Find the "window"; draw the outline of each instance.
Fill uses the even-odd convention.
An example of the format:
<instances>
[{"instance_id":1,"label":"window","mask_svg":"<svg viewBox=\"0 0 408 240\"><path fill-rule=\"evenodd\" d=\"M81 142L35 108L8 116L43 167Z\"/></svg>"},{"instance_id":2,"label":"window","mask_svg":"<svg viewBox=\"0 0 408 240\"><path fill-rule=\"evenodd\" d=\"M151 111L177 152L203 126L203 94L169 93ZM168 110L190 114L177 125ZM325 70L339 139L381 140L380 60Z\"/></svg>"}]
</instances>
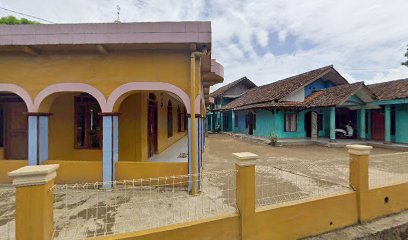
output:
<instances>
[{"instance_id":1,"label":"window","mask_svg":"<svg viewBox=\"0 0 408 240\"><path fill-rule=\"evenodd\" d=\"M178 115L177 120L178 132L179 132L183 131L181 129L181 121L182 117L181 114L182 116L180 108L178 105L177 110L177 117Z\"/></svg>"},{"instance_id":2,"label":"window","mask_svg":"<svg viewBox=\"0 0 408 240\"><path fill-rule=\"evenodd\" d=\"M167 125L168 131L168 138L172 137L173 135L173 119L172 108L172 104L170 100L168 102L167 113L168 127Z\"/></svg>"},{"instance_id":3,"label":"window","mask_svg":"<svg viewBox=\"0 0 408 240\"><path fill-rule=\"evenodd\" d=\"M285 116L285 132L296 132L297 130L297 114L293 113L286 113Z\"/></svg>"},{"instance_id":4,"label":"window","mask_svg":"<svg viewBox=\"0 0 408 240\"><path fill-rule=\"evenodd\" d=\"M75 143L75 148L81 148L85 149L96 148L100 148L102 144L101 145L102 129L101 131L102 123L101 118L99 114L101 112L100 107L97 101L91 96L87 94L81 94L80 96L76 96L74 100L75 104L74 108L75 114L74 113Z\"/></svg>"},{"instance_id":5,"label":"window","mask_svg":"<svg viewBox=\"0 0 408 240\"><path fill-rule=\"evenodd\" d=\"M235 116L235 128L238 128L238 122L239 122L238 118L238 114L236 115Z\"/></svg>"}]
</instances>

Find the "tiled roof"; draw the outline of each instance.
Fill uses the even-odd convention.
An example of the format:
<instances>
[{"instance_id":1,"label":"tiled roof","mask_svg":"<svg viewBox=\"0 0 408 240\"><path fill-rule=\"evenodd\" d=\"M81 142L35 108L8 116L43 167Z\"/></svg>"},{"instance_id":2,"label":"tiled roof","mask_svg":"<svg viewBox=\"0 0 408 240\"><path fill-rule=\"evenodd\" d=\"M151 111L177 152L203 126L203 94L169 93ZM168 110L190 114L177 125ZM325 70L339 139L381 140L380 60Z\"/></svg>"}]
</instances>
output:
<instances>
[{"instance_id":1,"label":"tiled roof","mask_svg":"<svg viewBox=\"0 0 408 240\"><path fill-rule=\"evenodd\" d=\"M335 106L342 103L359 90L365 86L363 82L356 82L358 83L340 85L315 92L310 95L305 99L304 103L307 108L318 107L322 107Z\"/></svg>"},{"instance_id":2,"label":"tiled roof","mask_svg":"<svg viewBox=\"0 0 408 240\"><path fill-rule=\"evenodd\" d=\"M388 100L397 99L408 98L408 77L407 79L403 79L373 84L366 86L377 96L378 100Z\"/></svg>"},{"instance_id":3,"label":"tiled roof","mask_svg":"<svg viewBox=\"0 0 408 240\"><path fill-rule=\"evenodd\" d=\"M237 99L224 106L224 109L231 109L248 105L259 103L278 101L303 86L318 79L323 76L331 72L335 73L336 75L340 76L340 80L339 84L344 84L349 83L333 68L332 64L328 66L324 67L307 72L301 74L277 81L272 83L248 90L247 92Z\"/></svg>"},{"instance_id":4,"label":"tiled roof","mask_svg":"<svg viewBox=\"0 0 408 240\"><path fill-rule=\"evenodd\" d=\"M340 85L326 89L314 92L306 98L304 102L282 101L279 102L275 101L260 103L251 104L234 108L234 110L242 110L258 108L284 108L303 109L319 107L326 107L339 105L345 101L359 90L366 87L363 82L356 82L358 83Z\"/></svg>"},{"instance_id":5,"label":"tiled roof","mask_svg":"<svg viewBox=\"0 0 408 240\"><path fill-rule=\"evenodd\" d=\"M221 95L225 92L227 91L238 84L244 81L247 81L249 84L254 86L255 88L256 86L256 85L246 77L243 77L230 83L226 85L219 88L210 94L211 97L217 97Z\"/></svg>"}]
</instances>

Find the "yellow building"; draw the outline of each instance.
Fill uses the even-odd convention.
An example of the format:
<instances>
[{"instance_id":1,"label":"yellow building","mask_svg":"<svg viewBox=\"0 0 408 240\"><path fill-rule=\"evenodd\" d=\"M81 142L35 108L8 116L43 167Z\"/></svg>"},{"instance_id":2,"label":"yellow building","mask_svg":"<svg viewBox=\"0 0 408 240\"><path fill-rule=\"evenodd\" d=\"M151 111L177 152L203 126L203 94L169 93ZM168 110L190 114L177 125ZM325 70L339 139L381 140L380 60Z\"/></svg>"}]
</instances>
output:
<instances>
[{"instance_id":1,"label":"yellow building","mask_svg":"<svg viewBox=\"0 0 408 240\"><path fill-rule=\"evenodd\" d=\"M135 171L156 176L181 173L180 167L150 163L148 158L160 153L188 134L188 161L185 165L185 173L199 173L204 140L205 104L208 100L209 86L223 81L223 67L211 58L211 22L158 22L152 23L58 24L46 25L0 26L0 157L0 182L8 181L7 172L24 165L37 165L57 162L61 164L60 182L106 181L135 176L128 171Z\"/></svg>"}]
</instances>

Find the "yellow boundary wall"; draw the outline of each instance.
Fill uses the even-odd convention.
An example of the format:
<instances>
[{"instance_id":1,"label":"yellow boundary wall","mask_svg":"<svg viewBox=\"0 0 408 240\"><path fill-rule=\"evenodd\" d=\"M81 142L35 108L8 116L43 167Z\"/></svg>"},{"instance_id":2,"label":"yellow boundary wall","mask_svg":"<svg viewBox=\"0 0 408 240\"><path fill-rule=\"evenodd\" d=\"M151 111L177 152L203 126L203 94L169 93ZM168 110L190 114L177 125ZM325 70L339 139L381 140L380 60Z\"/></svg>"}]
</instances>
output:
<instances>
[{"instance_id":1,"label":"yellow boundary wall","mask_svg":"<svg viewBox=\"0 0 408 240\"><path fill-rule=\"evenodd\" d=\"M0 184L8 184L12 182L12 179L8 177L8 172L10 172L25 166L29 163L28 162L27 160L0 160Z\"/></svg>"},{"instance_id":2,"label":"yellow boundary wall","mask_svg":"<svg viewBox=\"0 0 408 240\"><path fill-rule=\"evenodd\" d=\"M175 176L180 175L188 175L188 162L141 162L121 161L116 162L116 180L127 180L144 178L157 177Z\"/></svg>"},{"instance_id":3,"label":"yellow boundary wall","mask_svg":"<svg viewBox=\"0 0 408 240\"><path fill-rule=\"evenodd\" d=\"M357 205L357 198L355 192L349 192L322 198L312 198L287 204L280 204L272 206L257 208L255 215L256 222L253 226L255 229L254 239L295 239L315 235L354 224L358 222Z\"/></svg>"},{"instance_id":4,"label":"yellow boundary wall","mask_svg":"<svg viewBox=\"0 0 408 240\"><path fill-rule=\"evenodd\" d=\"M368 189L368 156L369 150L360 150L356 147L350 155L350 180L351 190L323 197L309 198L302 200L256 208L255 197L256 189L255 174L255 161L243 160L237 163L236 188L236 204L240 213L226 215L152 229L101 237L95 239L157 240L166 239L166 240L193 239L203 240L208 239L223 239L230 240L234 239L251 240L276 239L296 239L316 235L380 217L408 209L408 190L408 182ZM186 171L182 163L148 163L118 162L118 173L122 178L159 177L175 170ZM19 208L19 211L29 211L29 207ZM17 232L25 230L17 228ZM69 171L65 169L62 173Z\"/></svg>"},{"instance_id":5,"label":"yellow boundary wall","mask_svg":"<svg viewBox=\"0 0 408 240\"><path fill-rule=\"evenodd\" d=\"M103 240L119 239L128 240L154 240L175 239L180 240L185 239L204 240L221 239L231 240L240 239L239 224L239 214L231 214L192 222L163 227L132 233L128 233L111 236L96 238Z\"/></svg>"},{"instance_id":6,"label":"yellow boundary wall","mask_svg":"<svg viewBox=\"0 0 408 240\"><path fill-rule=\"evenodd\" d=\"M102 182L102 161L83 161L61 160L48 160L43 164L59 164L60 167L57 171L57 176L55 180L55 184L60 184L83 183Z\"/></svg>"},{"instance_id":7,"label":"yellow boundary wall","mask_svg":"<svg viewBox=\"0 0 408 240\"><path fill-rule=\"evenodd\" d=\"M149 162L119 161L116 165L116 180L128 180L144 178L153 178L171 176L188 175L188 162ZM57 172L57 176L54 183L58 184L84 183L101 182L102 180L102 161L84 161L62 160L48 160L43 164L59 164L60 166ZM10 184L12 179L7 176L7 173L27 165L28 161L26 160L0 160L0 184ZM180 180L184 181L185 179Z\"/></svg>"}]
</instances>

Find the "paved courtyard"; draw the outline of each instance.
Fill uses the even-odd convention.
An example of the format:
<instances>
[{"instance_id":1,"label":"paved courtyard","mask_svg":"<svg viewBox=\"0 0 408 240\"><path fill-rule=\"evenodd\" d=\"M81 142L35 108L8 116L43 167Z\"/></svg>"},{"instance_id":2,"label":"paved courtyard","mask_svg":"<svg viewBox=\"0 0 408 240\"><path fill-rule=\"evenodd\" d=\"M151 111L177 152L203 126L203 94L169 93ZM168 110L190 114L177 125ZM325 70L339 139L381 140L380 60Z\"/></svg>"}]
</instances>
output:
<instances>
[{"instance_id":1,"label":"paved courtyard","mask_svg":"<svg viewBox=\"0 0 408 240\"><path fill-rule=\"evenodd\" d=\"M348 167L349 161L346 149L342 148L329 148L317 145L272 147L268 145L246 141L222 134L210 134L206 139L206 147L203 159L202 193L197 196L192 196L187 193L185 186L180 188L175 185L164 186L153 182L140 181L131 181L119 184L112 191L93 186L57 186L55 190L54 218L56 226L56 237L60 239L69 239L94 236L145 229L193 220L235 211L235 160L232 155L233 152L252 152L259 155L256 168L256 190L257 207L303 199L314 196L323 196L350 190L348 182ZM388 149L374 148L370 160L370 185L381 184L386 184L388 180L408 180L408 154ZM9 186L0 186L0 232L5 232L12 235L14 230L14 190ZM5 235L0 235L0 239L10 239Z\"/></svg>"}]
</instances>

